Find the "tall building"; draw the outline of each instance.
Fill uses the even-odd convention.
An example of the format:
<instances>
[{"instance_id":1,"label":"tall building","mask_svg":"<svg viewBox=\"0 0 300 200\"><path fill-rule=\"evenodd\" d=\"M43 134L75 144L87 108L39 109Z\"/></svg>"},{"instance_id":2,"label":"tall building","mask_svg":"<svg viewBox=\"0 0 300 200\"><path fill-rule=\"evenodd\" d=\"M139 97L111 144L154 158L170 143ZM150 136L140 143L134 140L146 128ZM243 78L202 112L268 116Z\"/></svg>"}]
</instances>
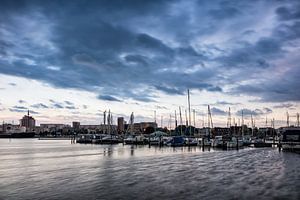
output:
<instances>
[{"instance_id":1,"label":"tall building","mask_svg":"<svg viewBox=\"0 0 300 200\"><path fill-rule=\"evenodd\" d=\"M35 119L31 116L29 115L29 111L28 109L28 114L23 116L23 117L20 121L20 125L24 127L26 127L26 129L27 131L34 128L35 126Z\"/></svg>"},{"instance_id":2,"label":"tall building","mask_svg":"<svg viewBox=\"0 0 300 200\"><path fill-rule=\"evenodd\" d=\"M72 122L72 126L74 130L79 130L80 128L80 122Z\"/></svg>"},{"instance_id":3,"label":"tall building","mask_svg":"<svg viewBox=\"0 0 300 200\"><path fill-rule=\"evenodd\" d=\"M117 118L118 128L118 132L124 132L124 118L123 117L119 117Z\"/></svg>"}]
</instances>

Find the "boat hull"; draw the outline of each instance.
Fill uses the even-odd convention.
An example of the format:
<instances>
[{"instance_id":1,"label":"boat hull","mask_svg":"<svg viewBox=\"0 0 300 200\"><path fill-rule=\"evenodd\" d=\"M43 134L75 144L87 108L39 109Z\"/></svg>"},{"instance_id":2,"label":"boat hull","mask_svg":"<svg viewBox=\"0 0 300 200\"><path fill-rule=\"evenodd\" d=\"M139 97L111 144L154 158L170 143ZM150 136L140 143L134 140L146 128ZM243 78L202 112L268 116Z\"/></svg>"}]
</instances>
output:
<instances>
[{"instance_id":1,"label":"boat hull","mask_svg":"<svg viewBox=\"0 0 300 200\"><path fill-rule=\"evenodd\" d=\"M23 133L18 133L4 134L0 134L0 138L31 138L35 137L35 132L21 132Z\"/></svg>"}]
</instances>

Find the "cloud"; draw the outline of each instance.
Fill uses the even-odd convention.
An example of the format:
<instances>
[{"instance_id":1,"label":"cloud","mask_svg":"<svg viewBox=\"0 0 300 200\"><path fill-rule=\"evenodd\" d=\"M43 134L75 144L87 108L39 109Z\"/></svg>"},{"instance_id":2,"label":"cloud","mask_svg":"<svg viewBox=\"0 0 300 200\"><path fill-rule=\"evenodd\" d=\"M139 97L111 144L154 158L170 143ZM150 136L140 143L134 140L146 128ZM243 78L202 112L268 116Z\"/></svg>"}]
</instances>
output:
<instances>
[{"instance_id":1,"label":"cloud","mask_svg":"<svg viewBox=\"0 0 300 200\"><path fill-rule=\"evenodd\" d=\"M84 109L87 109L89 107L86 105L82 105L83 110Z\"/></svg>"},{"instance_id":2,"label":"cloud","mask_svg":"<svg viewBox=\"0 0 300 200\"><path fill-rule=\"evenodd\" d=\"M215 103L210 105L230 105L228 106L235 105L239 105L242 103L236 103L224 101L218 101Z\"/></svg>"},{"instance_id":3,"label":"cloud","mask_svg":"<svg viewBox=\"0 0 300 200\"><path fill-rule=\"evenodd\" d=\"M8 111L12 112L27 113L28 112L28 108L23 106L14 106L8 109L10 110ZM29 112L35 112L33 111L29 110L31 111Z\"/></svg>"},{"instance_id":4,"label":"cloud","mask_svg":"<svg viewBox=\"0 0 300 200\"><path fill-rule=\"evenodd\" d=\"M41 109L39 108L45 109L46 108L50 108L48 106L42 103L39 103L31 105L31 107Z\"/></svg>"},{"instance_id":5,"label":"cloud","mask_svg":"<svg viewBox=\"0 0 300 200\"><path fill-rule=\"evenodd\" d=\"M7 83L11 86L17 86L17 84L15 83L10 82L12 83Z\"/></svg>"},{"instance_id":6,"label":"cloud","mask_svg":"<svg viewBox=\"0 0 300 200\"><path fill-rule=\"evenodd\" d=\"M283 103L273 106L273 108L290 108L294 107L294 104L290 103Z\"/></svg>"},{"instance_id":7,"label":"cloud","mask_svg":"<svg viewBox=\"0 0 300 200\"><path fill-rule=\"evenodd\" d=\"M227 112L218 108L214 107L212 107L211 110L212 115L218 115L223 116L227 115Z\"/></svg>"},{"instance_id":8,"label":"cloud","mask_svg":"<svg viewBox=\"0 0 300 200\"><path fill-rule=\"evenodd\" d=\"M17 101L21 104L26 103L26 101L21 99L22 100Z\"/></svg>"},{"instance_id":9,"label":"cloud","mask_svg":"<svg viewBox=\"0 0 300 200\"><path fill-rule=\"evenodd\" d=\"M300 19L300 11L299 7L300 5L298 2L298 7L288 7L282 6L276 9L276 14L278 15L279 19L284 21L287 20L293 20Z\"/></svg>"},{"instance_id":10,"label":"cloud","mask_svg":"<svg viewBox=\"0 0 300 200\"><path fill-rule=\"evenodd\" d=\"M69 101L64 101L66 104L71 106L75 104Z\"/></svg>"},{"instance_id":11,"label":"cloud","mask_svg":"<svg viewBox=\"0 0 300 200\"><path fill-rule=\"evenodd\" d=\"M29 108L22 106L15 106L12 108L18 109L22 109L27 110Z\"/></svg>"},{"instance_id":12,"label":"cloud","mask_svg":"<svg viewBox=\"0 0 300 200\"><path fill-rule=\"evenodd\" d=\"M66 109L69 109L71 110L78 109L74 106L65 106Z\"/></svg>"},{"instance_id":13,"label":"cloud","mask_svg":"<svg viewBox=\"0 0 300 200\"><path fill-rule=\"evenodd\" d=\"M109 101L121 102L122 101L112 96L108 95L100 95L99 94L98 99L102 100Z\"/></svg>"},{"instance_id":14,"label":"cloud","mask_svg":"<svg viewBox=\"0 0 300 200\"><path fill-rule=\"evenodd\" d=\"M59 103L54 103L53 106L54 108L61 109L65 107Z\"/></svg>"},{"instance_id":15,"label":"cloud","mask_svg":"<svg viewBox=\"0 0 300 200\"><path fill-rule=\"evenodd\" d=\"M265 115L269 114L273 112L272 109L268 108L264 108L262 109L253 109L255 110L244 109L238 110L236 113L237 116L242 116L242 115L246 117L249 116L247 117L251 116L252 113L252 116L258 116Z\"/></svg>"},{"instance_id":16,"label":"cloud","mask_svg":"<svg viewBox=\"0 0 300 200\"><path fill-rule=\"evenodd\" d=\"M155 102L159 97L155 95L160 92L170 95L183 95L186 89L223 93L231 95L248 95L257 97L264 101L272 101L276 102L300 100L298 89L299 81L296 76L299 72L298 61L290 62L297 57L297 42L300 34L299 5L298 1L268 1L255 4L248 1L187 1L171 0L169 1L131 1L127 2L117 1L92 1L86 2L78 1L62 4L58 1L44 2L33 1L2 3L0 16L3 25L0 31L0 73L42 81L59 88L70 88L94 92L98 99L109 101L118 101L130 99L147 102ZM65 107L66 102L51 102L59 108Z\"/></svg>"}]
</instances>

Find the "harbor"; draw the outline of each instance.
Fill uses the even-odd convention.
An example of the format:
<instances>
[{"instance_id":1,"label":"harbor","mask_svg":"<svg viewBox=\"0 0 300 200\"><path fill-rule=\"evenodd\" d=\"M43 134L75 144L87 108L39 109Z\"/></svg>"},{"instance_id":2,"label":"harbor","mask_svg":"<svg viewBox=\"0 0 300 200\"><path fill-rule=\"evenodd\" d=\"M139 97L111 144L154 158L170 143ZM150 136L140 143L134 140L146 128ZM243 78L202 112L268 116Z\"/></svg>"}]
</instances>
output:
<instances>
[{"instance_id":1,"label":"harbor","mask_svg":"<svg viewBox=\"0 0 300 200\"><path fill-rule=\"evenodd\" d=\"M111 145L94 145L72 144L66 140L41 140L34 139L0 139L0 158L1 162L0 169L0 199L30 199L34 200L41 199L65 199L66 192L69 199L155 199L159 198L172 199L250 199L254 198L265 199L299 199L299 189L300 185L299 178L300 158L298 154L287 152L279 152L277 148L247 148L231 151L225 151L206 147L204 152L201 147L165 147L153 146L149 148L145 145L125 145L121 144Z\"/></svg>"},{"instance_id":2,"label":"harbor","mask_svg":"<svg viewBox=\"0 0 300 200\"><path fill-rule=\"evenodd\" d=\"M189 1L175 0L160 1L150 0L134 1L112 0L107 1L85 0L68 1L54 0L2 0L0 6L0 200L195 200L300 200L300 27L300 0L275 1L223 0L207 1L193 0Z\"/></svg>"}]
</instances>

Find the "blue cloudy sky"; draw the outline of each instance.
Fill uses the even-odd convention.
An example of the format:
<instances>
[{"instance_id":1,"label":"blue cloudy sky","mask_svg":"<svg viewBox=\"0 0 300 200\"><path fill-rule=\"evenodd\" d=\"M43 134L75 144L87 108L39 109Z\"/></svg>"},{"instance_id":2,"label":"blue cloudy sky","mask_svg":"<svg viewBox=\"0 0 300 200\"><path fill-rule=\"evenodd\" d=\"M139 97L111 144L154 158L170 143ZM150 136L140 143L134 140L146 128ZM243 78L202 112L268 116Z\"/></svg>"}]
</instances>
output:
<instances>
[{"instance_id":1,"label":"blue cloudy sky","mask_svg":"<svg viewBox=\"0 0 300 200\"><path fill-rule=\"evenodd\" d=\"M276 118L279 124L284 124L286 112L290 112L291 118L299 111L300 91L300 55L300 2L296 0L272 0L266 1L232 0L228 1L218 0L165 0L161 1L147 0L58 1L2 0L0 6L0 119L8 121L18 120L28 108L39 123L54 122L69 123L75 119L87 124L101 123L102 111L110 109L117 116L129 117L130 113L134 111L137 121L153 121L153 113L155 109L159 120L162 115L166 126L170 115L181 106L186 110L186 90L190 88L192 108L196 110L196 123L200 126L207 111L206 105L210 103L215 123L219 125L225 125L228 107L231 107L233 117L240 118L242 108L247 119L252 112L258 123L265 123L265 118Z\"/></svg>"}]
</instances>

